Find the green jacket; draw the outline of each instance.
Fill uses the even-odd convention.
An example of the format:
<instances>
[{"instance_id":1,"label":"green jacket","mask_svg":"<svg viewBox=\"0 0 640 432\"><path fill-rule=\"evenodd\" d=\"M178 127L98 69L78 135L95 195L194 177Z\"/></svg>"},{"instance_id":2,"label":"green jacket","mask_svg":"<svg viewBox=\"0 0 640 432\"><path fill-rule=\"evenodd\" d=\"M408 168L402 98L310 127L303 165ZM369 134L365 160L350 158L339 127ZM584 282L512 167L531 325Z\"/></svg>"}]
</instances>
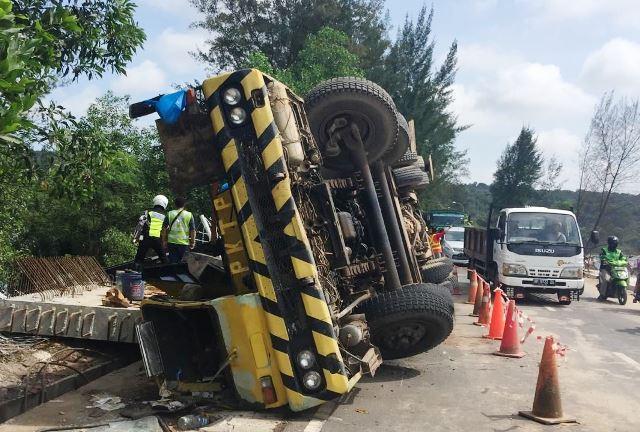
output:
<instances>
[{"instance_id":1,"label":"green jacket","mask_svg":"<svg viewBox=\"0 0 640 432\"><path fill-rule=\"evenodd\" d=\"M625 257L619 249L617 249L614 251L609 251L608 248L603 248L601 249L600 258L601 262L607 260L605 261L610 262L627 259Z\"/></svg>"}]
</instances>

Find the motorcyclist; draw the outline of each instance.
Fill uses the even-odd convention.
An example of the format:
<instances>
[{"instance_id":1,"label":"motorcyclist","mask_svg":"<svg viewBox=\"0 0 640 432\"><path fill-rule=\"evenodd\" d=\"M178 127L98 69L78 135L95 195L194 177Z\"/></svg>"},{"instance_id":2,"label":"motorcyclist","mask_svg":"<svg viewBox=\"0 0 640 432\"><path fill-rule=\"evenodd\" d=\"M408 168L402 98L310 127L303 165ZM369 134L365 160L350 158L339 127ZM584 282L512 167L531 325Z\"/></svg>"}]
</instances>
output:
<instances>
[{"instance_id":1,"label":"motorcyclist","mask_svg":"<svg viewBox=\"0 0 640 432\"><path fill-rule=\"evenodd\" d=\"M615 236L609 236L607 240L607 247L601 249L600 258L600 267L598 288L601 298L606 298L607 288L611 278L611 273L610 275L611 267L610 262L625 259L625 257L618 248L619 239Z\"/></svg>"}]
</instances>

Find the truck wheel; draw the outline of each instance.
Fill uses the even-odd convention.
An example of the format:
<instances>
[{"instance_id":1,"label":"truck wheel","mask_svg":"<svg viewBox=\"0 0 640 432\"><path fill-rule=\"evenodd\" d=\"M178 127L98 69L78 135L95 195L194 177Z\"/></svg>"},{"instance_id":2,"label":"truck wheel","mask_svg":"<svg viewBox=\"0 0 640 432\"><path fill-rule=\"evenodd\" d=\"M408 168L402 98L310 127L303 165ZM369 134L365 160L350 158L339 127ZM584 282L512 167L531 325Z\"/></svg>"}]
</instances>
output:
<instances>
[{"instance_id":1,"label":"truck wheel","mask_svg":"<svg viewBox=\"0 0 640 432\"><path fill-rule=\"evenodd\" d=\"M337 118L344 118L358 126L368 158L369 163L373 163L382 157L395 144L398 133L398 121L396 109L392 99L386 91L376 84L363 78L351 77L342 77L328 80L321 83L311 90L305 99L306 110L311 130L321 151L324 158L324 163L327 167L343 171L348 170L352 171L354 167L345 148L336 155L326 151L330 141L330 129Z\"/></svg>"},{"instance_id":2,"label":"truck wheel","mask_svg":"<svg viewBox=\"0 0 640 432\"><path fill-rule=\"evenodd\" d=\"M447 258L448 261L429 261L422 267L421 272L422 278L425 282L430 283L436 284L441 283L447 279L452 270L453 265L449 259Z\"/></svg>"},{"instance_id":3,"label":"truck wheel","mask_svg":"<svg viewBox=\"0 0 640 432\"><path fill-rule=\"evenodd\" d=\"M398 112L396 112L399 127L398 134L395 144L391 147L383 157L385 163L391 165L397 162L406 152L409 148L410 143L409 134L409 126L404 116Z\"/></svg>"},{"instance_id":4,"label":"truck wheel","mask_svg":"<svg viewBox=\"0 0 640 432\"><path fill-rule=\"evenodd\" d=\"M404 189L411 189L420 190L429 185L429 177L427 173L414 165L393 169L394 176L396 183L396 185L399 190Z\"/></svg>"},{"instance_id":5,"label":"truck wheel","mask_svg":"<svg viewBox=\"0 0 640 432\"><path fill-rule=\"evenodd\" d=\"M401 158L396 161L393 165L394 168L396 168L408 166L413 164L417 161L418 155L417 153L411 150L407 150L402 156Z\"/></svg>"},{"instance_id":6,"label":"truck wheel","mask_svg":"<svg viewBox=\"0 0 640 432\"><path fill-rule=\"evenodd\" d=\"M373 344L380 349L383 359L396 359L412 356L435 347L446 339L453 329L454 313L454 305L451 295L446 288L436 286L428 284L409 284L397 290L381 292L375 297L366 302L362 307L370 327Z\"/></svg>"}]
</instances>

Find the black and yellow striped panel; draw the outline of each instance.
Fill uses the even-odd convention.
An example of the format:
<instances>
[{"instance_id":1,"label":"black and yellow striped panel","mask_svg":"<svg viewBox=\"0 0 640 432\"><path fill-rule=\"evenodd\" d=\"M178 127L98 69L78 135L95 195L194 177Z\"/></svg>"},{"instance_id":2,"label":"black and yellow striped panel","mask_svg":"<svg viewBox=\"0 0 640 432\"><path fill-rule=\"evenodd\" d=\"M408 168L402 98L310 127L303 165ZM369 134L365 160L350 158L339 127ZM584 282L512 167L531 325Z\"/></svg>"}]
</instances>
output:
<instances>
[{"instance_id":1,"label":"black and yellow striped panel","mask_svg":"<svg viewBox=\"0 0 640 432\"><path fill-rule=\"evenodd\" d=\"M258 70L243 70L206 80L203 84L224 165L229 177L232 195L244 238L251 270L260 294L277 360L287 392L291 408L295 410L304 409L347 392L349 385L327 304L320 288L312 252L299 214L293 198L282 146L271 112L263 76ZM261 166L252 169L263 169L269 179L276 174L285 176L270 188L270 199L277 212L276 217L278 227L270 226L270 230L280 230L281 237L286 239L286 247L278 252L278 261L287 256L296 278L307 282L296 284L294 295L300 296L306 315L304 321L310 326L313 342L320 359L327 388L310 396L304 396L295 378L289 347L290 341L286 320L294 319L282 303L291 292L290 287L274 287L274 281L281 282L278 276L278 263L266 259L261 239L265 234L257 230L263 224L257 222L249 201L248 183L242 175L238 151L242 151L243 142L236 141L232 132L225 124L218 90L227 83L241 84L246 100L251 99L255 91L261 92L265 100L264 106L251 106L250 113L252 124L252 148L260 152ZM267 199L261 194L259 200ZM251 170L244 175L251 176ZM270 266L274 272L272 277Z\"/></svg>"}]
</instances>

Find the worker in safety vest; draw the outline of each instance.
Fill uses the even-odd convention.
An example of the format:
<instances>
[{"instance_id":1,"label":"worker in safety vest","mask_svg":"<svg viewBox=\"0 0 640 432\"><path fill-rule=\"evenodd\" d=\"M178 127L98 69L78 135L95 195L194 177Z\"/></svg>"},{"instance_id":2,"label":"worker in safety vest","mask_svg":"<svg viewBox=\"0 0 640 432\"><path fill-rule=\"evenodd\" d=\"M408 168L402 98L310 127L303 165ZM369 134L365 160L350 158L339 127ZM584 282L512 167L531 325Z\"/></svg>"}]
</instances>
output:
<instances>
[{"instance_id":1,"label":"worker in safety vest","mask_svg":"<svg viewBox=\"0 0 640 432\"><path fill-rule=\"evenodd\" d=\"M442 249L441 240L443 236L444 231L443 229L440 231L434 232L429 236L430 244L434 258L438 258L442 256Z\"/></svg>"},{"instance_id":2,"label":"worker in safety vest","mask_svg":"<svg viewBox=\"0 0 640 432\"><path fill-rule=\"evenodd\" d=\"M167 262L166 252L162 242L163 234L166 218L165 212L168 204L168 198L163 195L158 195L153 198L153 209L147 211L140 217L138 227L136 230L134 241L138 243L138 248L134 261L140 267L144 261L149 249L153 249L163 263Z\"/></svg>"},{"instance_id":3,"label":"worker in safety vest","mask_svg":"<svg viewBox=\"0 0 640 432\"><path fill-rule=\"evenodd\" d=\"M186 203L186 199L181 197L177 197L174 202L176 209L168 212L165 222L165 242L168 243L169 257L169 262L174 263L181 262L188 249L193 249L195 245L196 231L194 218L191 212L185 209Z\"/></svg>"}]
</instances>

